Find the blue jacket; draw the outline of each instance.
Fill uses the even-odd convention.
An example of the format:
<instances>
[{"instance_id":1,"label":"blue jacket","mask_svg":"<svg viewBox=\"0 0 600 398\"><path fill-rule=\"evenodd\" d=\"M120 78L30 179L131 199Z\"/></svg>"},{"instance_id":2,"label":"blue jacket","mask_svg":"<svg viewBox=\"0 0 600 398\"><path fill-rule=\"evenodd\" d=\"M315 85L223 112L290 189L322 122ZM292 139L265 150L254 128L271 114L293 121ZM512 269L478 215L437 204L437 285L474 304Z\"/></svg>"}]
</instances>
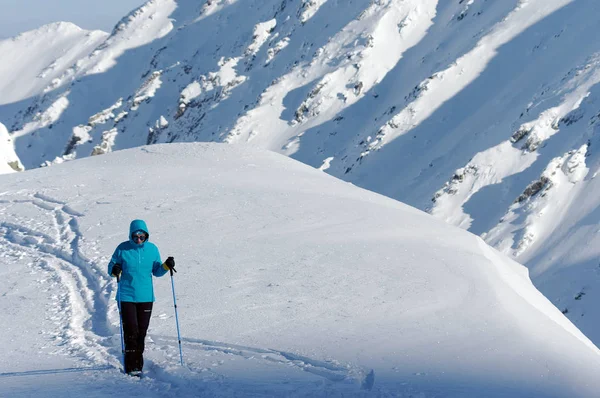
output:
<instances>
[{"instance_id":1,"label":"blue jacket","mask_svg":"<svg viewBox=\"0 0 600 398\"><path fill-rule=\"evenodd\" d=\"M152 275L159 277L164 275L168 271L163 268L158 248L152 243L147 240L139 244L135 243L131 238L132 233L139 230L142 230L149 234L146 224L143 220L133 220L130 225L129 240L118 245L108 265L108 273L111 274L113 265L117 264L121 264L122 268L119 290L117 294L117 300L125 302L154 302L155 298L153 290L153 286Z\"/></svg>"}]
</instances>

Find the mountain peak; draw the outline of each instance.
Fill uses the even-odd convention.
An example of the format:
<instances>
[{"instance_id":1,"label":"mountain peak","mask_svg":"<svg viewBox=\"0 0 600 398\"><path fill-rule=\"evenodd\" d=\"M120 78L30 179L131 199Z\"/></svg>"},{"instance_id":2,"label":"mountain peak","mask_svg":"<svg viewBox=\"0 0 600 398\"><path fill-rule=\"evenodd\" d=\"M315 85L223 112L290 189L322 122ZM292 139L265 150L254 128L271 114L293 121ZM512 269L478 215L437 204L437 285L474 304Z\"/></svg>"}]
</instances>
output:
<instances>
[{"instance_id":1,"label":"mountain peak","mask_svg":"<svg viewBox=\"0 0 600 398\"><path fill-rule=\"evenodd\" d=\"M88 54L104 40L108 34L100 30L91 31L85 30L70 22L61 21L48 24L36 29L22 33L10 39L0 40L0 53L2 58L12 61L0 64L0 105L24 100L30 97L51 91L67 80L56 80L78 60Z\"/></svg>"},{"instance_id":2,"label":"mountain peak","mask_svg":"<svg viewBox=\"0 0 600 398\"><path fill-rule=\"evenodd\" d=\"M53 35L70 35L79 34L83 32L86 33L107 34L107 33L100 30L86 30L71 22L65 21L58 21L56 22L48 23L38 28L20 33L12 38L14 40L29 40L34 37Z\"/></svg>"}]
</instances>

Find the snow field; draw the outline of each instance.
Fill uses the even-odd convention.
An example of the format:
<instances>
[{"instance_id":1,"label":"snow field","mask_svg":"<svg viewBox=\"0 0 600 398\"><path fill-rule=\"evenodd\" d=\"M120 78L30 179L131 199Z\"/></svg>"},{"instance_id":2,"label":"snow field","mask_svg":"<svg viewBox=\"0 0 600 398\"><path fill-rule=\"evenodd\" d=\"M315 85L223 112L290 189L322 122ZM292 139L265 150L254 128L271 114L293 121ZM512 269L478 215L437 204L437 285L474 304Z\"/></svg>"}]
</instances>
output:
<instances>
[{"instance_id":1,"label":"snow field","mask_svg":"<svg viewBox=\"0 0 600 398\"><path fill-rule=\"evenodd\" d=\"M64 385L72 385L66 396L89 392L98 396L125 393L153 396L209 395L288 396L488 396L492 397L547 396L594 396L598 387L595 376L600 365L597 349L530 284L526 269L497 253L475 237L398 202L358 188L279 155L235 146L200 144L173 144L148 146L2 177L0 240L9 269L23 269L23 286L11 273L0 285L11 301L3 300L3 314L15 325L29 324L40 333L24 333L22 328L7 329L7 338L21 342L20 362L11 364L12 348L5 346L0 365L0 394L16 391L21 395L65 396ZM156 301L149 331L146 358L147 378L136 383L119 373L120 343L113 283L105 273L104 267L117 244L126 238L130 219L140 217L148 222L151 240L157 244L163 257L175 256L178 272L175 277L185 365L180 367L169 276L155 280ZM45 289L28 290L29 283L47 284ZM37 314L44 305L55 310Z\"/></svg>"}]
</instances>

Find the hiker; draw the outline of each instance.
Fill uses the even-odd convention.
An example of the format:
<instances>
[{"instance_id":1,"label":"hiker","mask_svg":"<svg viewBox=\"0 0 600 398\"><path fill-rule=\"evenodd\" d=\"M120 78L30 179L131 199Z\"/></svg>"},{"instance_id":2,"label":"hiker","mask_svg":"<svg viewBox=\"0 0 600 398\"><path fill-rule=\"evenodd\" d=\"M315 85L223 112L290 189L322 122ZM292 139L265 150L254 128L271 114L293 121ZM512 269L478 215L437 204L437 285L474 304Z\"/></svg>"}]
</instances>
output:
<instances>
[{"instance_id":1,"label":"hiker","mask_svg":"<svg viewBox=\"0 0 600 398\"><path fill-rule=\"evenodd\" d=\"M170 271L172 275L175 270L175 263L173 257L168 257L166 261L162 264L158 248L153 243L149 242L149 232L145 222L141 220L133 220L130 225L129 236L128 240L118 245L108 265L108 271L110 275L116 277L119 285L116 298L118 302L122 321L125 347L124 360L125 373L138 377L142 376L144 344L155 298L154 294L152 276L160 277Z\"/></svg>"}]
</instances>

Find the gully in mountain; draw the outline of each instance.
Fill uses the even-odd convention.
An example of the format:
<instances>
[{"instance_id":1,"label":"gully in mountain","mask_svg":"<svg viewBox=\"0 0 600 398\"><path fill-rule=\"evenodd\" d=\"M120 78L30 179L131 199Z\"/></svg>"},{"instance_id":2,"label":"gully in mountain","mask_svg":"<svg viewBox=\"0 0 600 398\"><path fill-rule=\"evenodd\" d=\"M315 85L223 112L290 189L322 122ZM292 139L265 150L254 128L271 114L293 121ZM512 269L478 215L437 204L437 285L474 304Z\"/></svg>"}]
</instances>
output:
<instances>
[{"instance_id":1,"label":"gully in mountain","mask_svg":"<svg viewBox=\"0 0 600 398\"><path fill-rule=\"evenodd\" d=\"M127 374L140 375L143 367L143 355L145 338L151 315L153 303L155 299L153 288L152 275L159 277L164 275L169 271L174 272L175 263L173 257L168 257L166 261L162 264L158 248L153 243L149 242L149 233L146 224L143 220L133 220L130 225L129 240L118 245L108 265L108 273L119 279L119 286L117 294L124 331L125 350L124 367Z\"/></svg>"}]
</instances>

